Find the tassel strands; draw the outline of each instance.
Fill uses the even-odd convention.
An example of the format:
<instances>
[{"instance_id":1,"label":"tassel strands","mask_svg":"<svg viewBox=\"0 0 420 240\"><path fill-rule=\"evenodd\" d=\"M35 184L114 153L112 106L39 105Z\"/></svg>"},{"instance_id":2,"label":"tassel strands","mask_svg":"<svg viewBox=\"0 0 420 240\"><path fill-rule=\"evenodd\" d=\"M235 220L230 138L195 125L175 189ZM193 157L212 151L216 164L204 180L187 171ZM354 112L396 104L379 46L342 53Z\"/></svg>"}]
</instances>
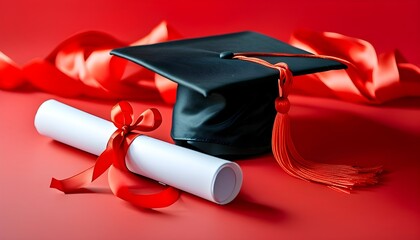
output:
<instances>
[{"instance_id":1,"label":"tassel strands","mask_svg":"<svg viewBox=\"0 0 420 240\"><path fill-rule=\"evenodd\" d=\"M378 174L382 171L382 167L362 168L354 167L346 165L337 165L314 162L304 159L295 148L290 132L290 119L287 112L277 112L273 128L272 137L272 150L275 158L284 171L285 171L290 175L306 181L321 183L335 190L341 191L349 194L352 189L357 186L364 186L373 185L378 183ZM285 99L277 98L276 103L280 99L288 102L287 98Z\"/></svg>"}]
</instances>

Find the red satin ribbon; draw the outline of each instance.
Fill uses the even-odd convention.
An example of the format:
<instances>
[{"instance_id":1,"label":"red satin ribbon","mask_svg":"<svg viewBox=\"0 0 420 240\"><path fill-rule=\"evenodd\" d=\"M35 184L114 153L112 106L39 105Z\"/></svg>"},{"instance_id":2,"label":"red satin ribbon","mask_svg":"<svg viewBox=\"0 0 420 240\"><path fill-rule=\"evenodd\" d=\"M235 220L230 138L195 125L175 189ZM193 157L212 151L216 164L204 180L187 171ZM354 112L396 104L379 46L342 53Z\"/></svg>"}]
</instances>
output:
<instances>
[{"instance_id":1,"label":"red satin ribbon","mask_svg":"<svg viewBox=\"0 0 420 240\"><path fill-rule=\"evenodd\" d=\"M121 99L154 100L163 99L166 103L174 104L177 84L125 60L108 55L109 51L114 48L130 45L152 44L181 37L163 22L154 29L145 37L130 44L122 42L109 35L98 32L87 32L76 35L66 40L58 46L44 59L34 60L22 68L5 55L0 52L0 89L9 90L17 90L29 85L41 91L67 97L77 97L84 96L103 99ZM338 70L303 76L295 78L294 91L303 93L307 95L337 97L347 101L363 103L381 103L404 97L415 96L420 96L420 68L407 62L398 51L382 54L378 56L373 46L369 43L363 40L329 32L296 31L291 37L290 44L307 50L318 55L334 56L347 60L356 66L357 71L348 72Z\"/></svg>"},{"instance_id":2,"label":"red satin ribbon","mask_svg":"<svg viewBox=\"0 0 420 240\"><path fill-rule=\"evenodd\" d=\"M301 30L294 33L291 38L290 43L295 46L318 55L325 55L334 56L348 61L355 66L353 71L337 70L302 76L295 79L294 89L301 93L319 96L334 96L347 101L378 104L404 97L420 97L420 68L413 64L408 63L397 50L387 53L381 54L378 56L374 48L369 42L359 39L350 37L336 33L305 31Z\"/></svg>"},{"instance_id":3,"label":"red satin ribbon","mask_svg":"<svg viewBox=\"0 0 420 240\"><path fill-rule=\"evenodd\" d=\"M169 81L148 70L130 62L110 55L111 49L132 45L152 44L179 38L179 35L163 22L156 27L145 37L130 44L120 41L105 33L93 31L84 32L71 37L60 44L44 59L35 59L21 68L7 56L0 51L0 89L7 90L19 90L27 87L65 97L86 97L102 99L120 99L157 100L164 99L170 102L175 98L168 99L168 96L175 96L176 84Z\"/></svg>"},{"instance_id":4,"label":"red satin ribbon","mask_svg":"<svg viewBox=\"0 0 420 240\"><path fill-rule=\"evenodd\" d=\"M95 165L69 178L61 180L52 179L50 187L55 188L65 193L70 193L77 192L83 187L96 179L109 169L108 180L112 192L118 197L138 206L146 208L156 208L169 206L175 202L179 196L179 191L172 187L168 187L162 191L157 193L144 195L134 193L131 188L127 184L127 179L133 179L132 175L127 168L125 162L125 156L129 146L139 133L152 131L159 127L162 121L160 113L157 109L152 108L144 111L135 121L132 106L127 102L120 102L111 109L111 119L117 129L111 136L108 142L105 150L97 159Z\"/></svg>"}]
</instances>

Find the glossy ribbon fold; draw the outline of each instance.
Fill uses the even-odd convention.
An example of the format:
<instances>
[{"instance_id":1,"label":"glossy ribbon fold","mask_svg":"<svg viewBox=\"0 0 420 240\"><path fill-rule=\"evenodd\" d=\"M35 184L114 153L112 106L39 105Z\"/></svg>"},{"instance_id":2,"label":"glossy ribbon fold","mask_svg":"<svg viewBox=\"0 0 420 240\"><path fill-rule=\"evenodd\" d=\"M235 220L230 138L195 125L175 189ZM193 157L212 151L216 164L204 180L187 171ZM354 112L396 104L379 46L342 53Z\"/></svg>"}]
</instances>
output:
<instances>
[{"instance_id":1,"label":"glossy ribbon fold","mask_svg":"<svg viewBox=\"0 0 420 240\"><path fill-rule=\"evenodd\" d=\"M133 174L129 172L125 163L125 158L128 148L131 143L140 133L152 131L159 127L162 121L160 112L156 109L152 108L145 111L135 120L133 110L129 103L123 101L115 105L111 111L111 120L117 128L108 141L106 149L102 153L97 159L95 165L78 174L63 180L52 179L50 187L55 188L65 193L71 193L76 192L102 175L105 171L109 169L108 180L112 192L118 197L138 206L146 208L156 208L169 206L175 202L179 196L179 191L172 187L168 187L162 191L157 193L144 195L134 193L131 188L127 185L126 180Z\"/></svg>"},{"instance_id":2,"label":"glossy ribbon fold","mask_svg":"<svg viewBox=\"0 0 420 240\"><path fill-rule=\"evenodd\" d=\"M169 28L166 22L162 22L145 37L130 44L122 42L107 34L93 31L81 33L69 38L60 44L44 59L36 59L21 68L8 57L0 51L0 89L9 90L17 90L27 86L46 92L66 97L79 97L83 96L102 99L121 99L154 100L162 99L169 104L174 104L176 92L176 83L132 63L109 55L110 49L131 45L151 44L180 38L179 34ZM382 54L378 56L374 48L369 42L336 33L304 31L294 32L289 42L293 45L319 55L325 55L332 56L347 60L356 66L355 71L331 71L297 77L293 88L302 94L327 97L337 97L347 101L363 103L381 103L404 97L420 96L420 68L413 64L408 63L398 51Z\"/></svg>"},{"instance_id":3,"label":"glossy ribbon fold","mask_svg":"<svg viewBox=\"0 0 420 240\"><path fill-rule=\"evenodd\" d=\"M7 56L0 52L0 89L7 90L17 90L28 86L45 92L67 97L79 97L83 96L102 99L121 99L154 100L162 99L169 104L174 104L176 92L176 83L132 63L109 55L110 49L131 45L151 44L180 38L179 34L169 28L166 22L162 22L145 37L130 44L122 42L107 34L93 31L81 33L69 38L60 44L44 59L36 59L21 68ZM337 97L347 101L363 103L381 103L404 97L420 96L420 68L413 64L408 63L398 51L382 54L378 56L374 48L369 42L336 33L305 31L294 32L289 42L293 45L319 55L328 55L347 60L356 66L355 71L331 71L297 77L293 88L302 94L327 97Z\"/></svg>"},{"instance_id":4,"label":"glossy ribbon fold","mask_svg":"<svg viewBox=\"0 0 420 240\"><path fill-rule=\"evenodd\" d=\"M326 72L303 76L295 79L294 89L305 94L320 96L334 96L347 101L363 103L371 103L378 104L404 97L420 97L420 68L413 64L408 63L401 54L396 50L392 52L381 54L378 56L374 48L369 42L359 39L332 32L317 32L300 30L295 32L291 37L290 44L318 55L326 55L338 57L346 60L356 66L348 71L342 70Z\"/></svg>"},{"instance_id":5,"label":"glossy ribbon fold","mask_svg":"<svg viewBox=\"0 0 420 240\"><path fill-rule=\"evenodd\" d=\"M151 44L180 38L178 34L167 26L166 22L162 22L143 38L130 44L120 41L105 33L94 31L85 32L72 36L60 44L44 59L35 59L21 68L7 56L0 51L0 89L7 90L19 90L23 88L34 89L65 97L88 97L102 99L121 99L154 100L164 99L175 95L176 84L146 69L122 59L109 55L110 49L131 45Z\"/></svg>"}]
</instances>

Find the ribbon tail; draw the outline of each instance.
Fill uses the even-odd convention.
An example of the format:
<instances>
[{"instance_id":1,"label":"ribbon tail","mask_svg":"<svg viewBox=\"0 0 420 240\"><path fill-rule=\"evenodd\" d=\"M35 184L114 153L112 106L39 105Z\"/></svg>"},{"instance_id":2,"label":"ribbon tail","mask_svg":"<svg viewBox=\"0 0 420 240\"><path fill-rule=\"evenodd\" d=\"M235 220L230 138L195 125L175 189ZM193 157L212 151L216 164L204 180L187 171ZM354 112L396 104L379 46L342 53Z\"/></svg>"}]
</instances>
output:
<instances>
[{"instance_id":1,"label":"ribbon tail","mask_svg":"<svg viewBox=\"0 0 420 240\"><path fill-rule=\"evenodd\" d=\"M13 90L18 88L24 85L26 81L22 69L18 67L16 63L3 53L0 50L0 89L9 90Z\"/></svg>"},{"instance_id":2,"label":"ribbon tail","mask_svg":"<svg viewBox=\"0 0 420 240\"><path fill-rule=\"evenodd\" d=\"M180 194L178 190L172 187L168 187L161 191L156 193L148 194L140 194L133 192L133 188L127 185L127 179L138 182L142 179L134 175L111 166L108 175L108 179L109 185L114 195L136 206L143 208L161 208L169 206L176 202L178 199Z\"/></svg>"},{"instance_id":3,"label":"ribbon tail","mask_svg":"<svg viewBox=\"0 0 420 240\"><path fill-rule=\"evenodd\" d=\"M94 166L82 171L82 172L71 177L65 179L59 180L52 178L50 185L50 188L54 188L63 192L67 194L67 193L71 193L75 192L91 182L91 178L93 171Z\"/></svg>"},{"instance_id":4,"label":"ribbon tail","mask_svg":"<svg viewBox=\"0 0 420 240\"><path fill-rule=\"evenodd\" d=\"M109 140L106 148L97 159L94 168L91 181L93 182L95 180L105 172L112 164L117 164L119 168L120 165L125 166L125 154L122 155L120 148L121 149L124 138L121 134L121 130L116 130L112 135ZM122 161L122 164L118 163ZM126 149L123 151L126 152Z\"/></svg>"},{"instance_id":5,"label":"ribbon tail","mask_svg":"<svg viewBox=\"0 0 420 240\"><path fill-rule=\"evenodd\" d=\"M114 153L112 148L107 148L97 159L97 160L93 168L93 171L91 177L91 182L92 182L98 178L100 176L112 165Z\"/></svg>"}]
</instances>

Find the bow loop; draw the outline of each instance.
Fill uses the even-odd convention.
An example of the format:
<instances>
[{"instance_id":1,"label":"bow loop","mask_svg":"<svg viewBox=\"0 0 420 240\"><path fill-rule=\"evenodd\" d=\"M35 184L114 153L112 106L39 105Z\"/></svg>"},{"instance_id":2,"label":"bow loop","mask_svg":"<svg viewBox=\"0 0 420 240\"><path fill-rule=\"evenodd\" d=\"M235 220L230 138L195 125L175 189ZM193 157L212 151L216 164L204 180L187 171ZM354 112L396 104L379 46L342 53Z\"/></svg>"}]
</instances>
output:
<instances>
[{"instance_id":1,"label":"bow loop","mask_svg":"<svg viewBox=\"0 0 420 240\"><path fill-rule=\"evenodd\" d=\"M133 131L149 132L152 131L156 129L161 125L162 121L162 117L159 111L155 108L149 108L142 113L133 125Z\"/></svg>"},{"instance_id":2,"label":"bow loop","mask_svg":"<svg viewBox=\"0 0 420 240\"><path fill-rule=\"evenodd\" d=\"M124 126L130 126L134 120L133 108L132 107L129 103L125 101L122 101L113 106L113 107L111 111L111 119L115 126L119 129L123 129Z\"/></svg>"}]
</instances>

